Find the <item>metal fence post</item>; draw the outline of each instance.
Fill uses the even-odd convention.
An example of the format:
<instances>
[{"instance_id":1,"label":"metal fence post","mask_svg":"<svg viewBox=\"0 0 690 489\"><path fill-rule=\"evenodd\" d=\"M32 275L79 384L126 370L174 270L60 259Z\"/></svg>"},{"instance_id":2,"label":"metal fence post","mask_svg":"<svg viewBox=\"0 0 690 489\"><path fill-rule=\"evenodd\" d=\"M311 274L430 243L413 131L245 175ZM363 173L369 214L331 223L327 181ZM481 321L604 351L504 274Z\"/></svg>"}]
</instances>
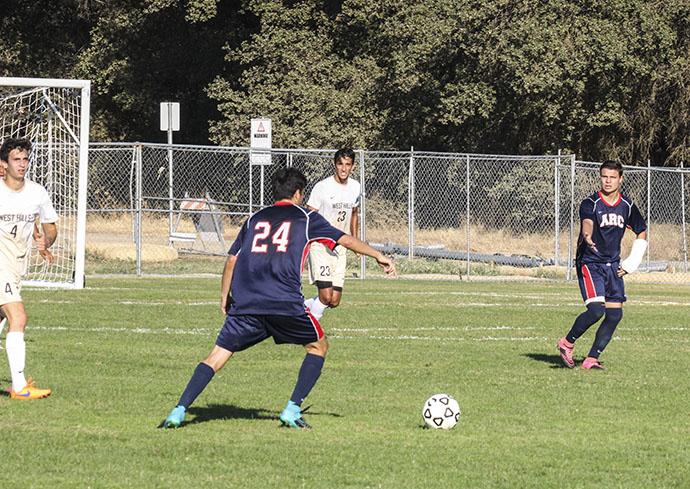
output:
<instances>
[{"instance_id":1,"label":"metal fence post","mask_svg":"<svg viewBox=\"0 0 690 489\"><path fill-rule=\"evenodd\" d=\"M650 269L651 240L651 209L652 205L651 198L651 161L652 160L648 159L647 164L647 224L648 244L646 258L647 271L651 270Z\"/></svg>"},{"instance_id":2,"label":"metal fence post","mask_svg":"<svg viewBox=\"0 0 690 489\"><path fill-rule=\"evenodd\" d=\"M471 234L470 227L470 156L469 153L466 157L466 274L469 280L471 270L470 263Z\"/></svg>"},{"instance_id":3,"label":"metal fence post","mask_svg":"<svg viewBox=\"0 0 690 489\"><path fill-rule=\"evenodd\" d=\"M572 278L572 269L574 265L574 244L573 239L574 239L575 199L575 174L576 170L575 165L575 155L572 155L570 165L570 175L571 179L570 184L570 208L569 231L568 254L568 268L566 272L566 280L570 281Z\"/></svg>"},{"instance_id":4,"label":"metal fence post","mask_svg":"<svg viewBox=\"0 0 690 489\"><path fill-rule=\"evenodd\" d=\"M168 245L172 247L173 243L170 237L172 236L174 230L173 225L174 197L173 185L174 183L173 157L172 134L172 129L168 130L168 150L167 150L169 178L168 179L168 196L169 200L168 223L168 237L169 235ZM170 108L169 125L172 111ZM172 125L168 126L172 127Z\"/></svg>"},{"instance_id":5,"label":"metal fence post","mask_svg":"<svg viewBox=\"0 0 690 489\"><path fill-rule=\"evenodd\" d=\"M688 273L688 256L687 245L686 222L686 205L685 198L684 169L684 162L682 161L680 162L681 176L681 195L682 203L681 207L682 211L682 230L683 242L684 264L684 273Z\"/></svg>"},{"instance_id":6,"label":"metal fence post","mask_svg":"<svg viewBox=\"0 0 690 489\"><path fill-rule=\"evenodd\" d=\"M414 229L415 217L414 213L415 209L415 197L414 193L415 187L415 169L414 150L412 146L410 151L408 185L408 257L410 260L414 258Z\"/></svg>"},{"instance_id":7,"label":"metal fence post","mask_svg":"<svg viewBox=\"0 0 690 489\"><path fill-rule=\"evenodd\" d=\"M360 184L361 199L360 208L360 240L366 242L366 188L365 167L364 150L359 150L357 155L359 160ZM366 259L365 255L360 255L360 279L363 280L366 278Z\"/></svg>"},{"instance_id":8,"label":"metal fence post","mask_svg":"<svg viewBox=\"0 0 690 489\"><path fill-rule=\"evenodd\" d=\"M135 239L136 271L136 276L142 276L142 224L143 220L142 211L143 204L142 189L142 177L143 173L142 168L142 145L137 145L135 180L136 223L135 228L136 230Z\"/></svg>"},{"instance_id":9,"label":"metal fence post","mask_svg":"<svg viewBox=\"0 0 690 489\"><path fill-rule=\"evenodd\" d=\"M559 148L557 159L555 160L554 171L554 194L555 198L554 207L554 265L558 267L559 263L560 246L559 242L560 220L560 183L559 178L560 176L559 169L561 162L561 151Z\"/></svg>"},{"instance_id":10,"label":"metal fence post","mask_svg":"<svg viewBox=\"0 0 690 489\"><path fill-rule=\"evenodd\" d=\"M253 212L253 166L251 162L251 151L249 152L247 162L248 160L249 169L248 173L249 173L249 214L251 215Z\"/></svg>"}]
</instances>

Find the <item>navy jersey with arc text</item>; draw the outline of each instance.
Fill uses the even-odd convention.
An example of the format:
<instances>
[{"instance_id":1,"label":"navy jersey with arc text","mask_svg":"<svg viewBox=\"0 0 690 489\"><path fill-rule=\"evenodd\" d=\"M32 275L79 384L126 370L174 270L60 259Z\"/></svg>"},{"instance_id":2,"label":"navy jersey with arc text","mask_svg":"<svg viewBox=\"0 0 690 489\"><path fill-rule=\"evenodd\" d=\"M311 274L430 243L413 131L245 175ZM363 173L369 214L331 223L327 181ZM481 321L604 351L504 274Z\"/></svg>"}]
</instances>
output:
<instances>
[{"instance_id":1,"label":"navy jersey with arc text","mask_svg":"<svg viewBox=\"0 0 690 489\"><path fill-rule=\"evenodd\" d=\"M598 192L582 200L579 212L581 221L585 219L590 219L594 222L592 239L597 248L596 252L586 245L581 234L579 239L576 259L578 263L611 263L620 261L620 246L626 229L630 228L636 235L646 230L646 223L639 210L632 200L624 195L620 195L615 204L610 204L605 201L600 192Z\"/></svg>"},{"instance_id":2,"label":"navy jersey with arc text","mask_svg":"<svg viewBox=\"0 0 690 489\"><path fill-rule=\"evenodd\" d=\"M337 241L344 233L329 224L326 219L317 213L293 204L281 202L254 213L244 224L228 253L237 257L232 277L231 290L234 302L229 311L230 315L258 314L265 315L282 315L289 316L303 314L305 310L301 288L301 274L310 242L318 241L333 249Z\"/></svg>"}]
</instances>

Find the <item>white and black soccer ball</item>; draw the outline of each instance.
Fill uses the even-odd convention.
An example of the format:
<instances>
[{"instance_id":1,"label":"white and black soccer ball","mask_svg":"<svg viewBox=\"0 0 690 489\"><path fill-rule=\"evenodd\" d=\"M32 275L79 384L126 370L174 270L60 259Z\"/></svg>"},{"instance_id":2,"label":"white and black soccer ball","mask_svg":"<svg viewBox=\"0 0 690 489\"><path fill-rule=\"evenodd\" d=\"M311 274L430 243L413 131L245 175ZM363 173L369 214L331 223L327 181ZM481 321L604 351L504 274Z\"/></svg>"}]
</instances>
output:
<instances>
[{"instance_id":1,"label":"white and black soccer ball","mask_svg":"<svg viewBox=\"0 0 690 489\"><path fill-rule=\"evenodd\" d=\"M425 401L422 411L422 416L427 427L435 429L442 429L447 430L452 428L460 421L461 410L457 400L450 395L441 393L433 395Z\"/></svg>"}]
</instances>

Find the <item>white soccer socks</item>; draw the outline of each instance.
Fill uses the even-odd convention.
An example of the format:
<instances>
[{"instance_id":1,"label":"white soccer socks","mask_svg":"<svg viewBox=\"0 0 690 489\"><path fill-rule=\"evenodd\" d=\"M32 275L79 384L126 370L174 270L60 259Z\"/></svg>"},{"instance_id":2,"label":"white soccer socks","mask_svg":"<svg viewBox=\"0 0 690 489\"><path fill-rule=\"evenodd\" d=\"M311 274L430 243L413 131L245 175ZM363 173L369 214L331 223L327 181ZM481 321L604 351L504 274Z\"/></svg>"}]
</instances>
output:
<instances>
[{"instance_id":1,"label":"white soccer socks","mask_svg":"<svg viewBox=\"0 0 690 489\"><path fill-rule=\"evenodd\" d=\"M26 349L23 332L8 332L6 336L6 350L11 374L12 384L12 390L19 393L27 384L24 374L26 354Z\"/></svg>"},{"instance_id":2,"label":"white soccer socks","mask_svg":"<svg viewBox=\"0 0 690 489\"><path fill-rule=\"evenodd\" d=\"M312 315L318 320L320 320L328 306L320 302L318 295L312 299L308 300L310 301L309 310Z\"/></svg>"}]
</instances>

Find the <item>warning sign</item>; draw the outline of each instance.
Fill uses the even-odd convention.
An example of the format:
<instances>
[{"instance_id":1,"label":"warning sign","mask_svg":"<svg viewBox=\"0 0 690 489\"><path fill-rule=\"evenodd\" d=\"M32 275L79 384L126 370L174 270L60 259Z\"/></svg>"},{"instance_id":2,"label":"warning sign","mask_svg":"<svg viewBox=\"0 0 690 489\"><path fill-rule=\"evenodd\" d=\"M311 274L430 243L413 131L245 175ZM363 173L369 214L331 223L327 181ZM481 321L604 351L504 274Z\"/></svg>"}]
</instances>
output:
<instances>
[{"instance_id":1,"label":"warning sign","mask_svg":"<svg viewBox=\"0 0 690 489\"><path fill-rule=\"evenodd\" d=\"M263 118L251 119L250 146L251 150L250 155L250 160L252 165L271 165L271 160L272 136L271 119Z\"/></svg>"}]
</instances>

